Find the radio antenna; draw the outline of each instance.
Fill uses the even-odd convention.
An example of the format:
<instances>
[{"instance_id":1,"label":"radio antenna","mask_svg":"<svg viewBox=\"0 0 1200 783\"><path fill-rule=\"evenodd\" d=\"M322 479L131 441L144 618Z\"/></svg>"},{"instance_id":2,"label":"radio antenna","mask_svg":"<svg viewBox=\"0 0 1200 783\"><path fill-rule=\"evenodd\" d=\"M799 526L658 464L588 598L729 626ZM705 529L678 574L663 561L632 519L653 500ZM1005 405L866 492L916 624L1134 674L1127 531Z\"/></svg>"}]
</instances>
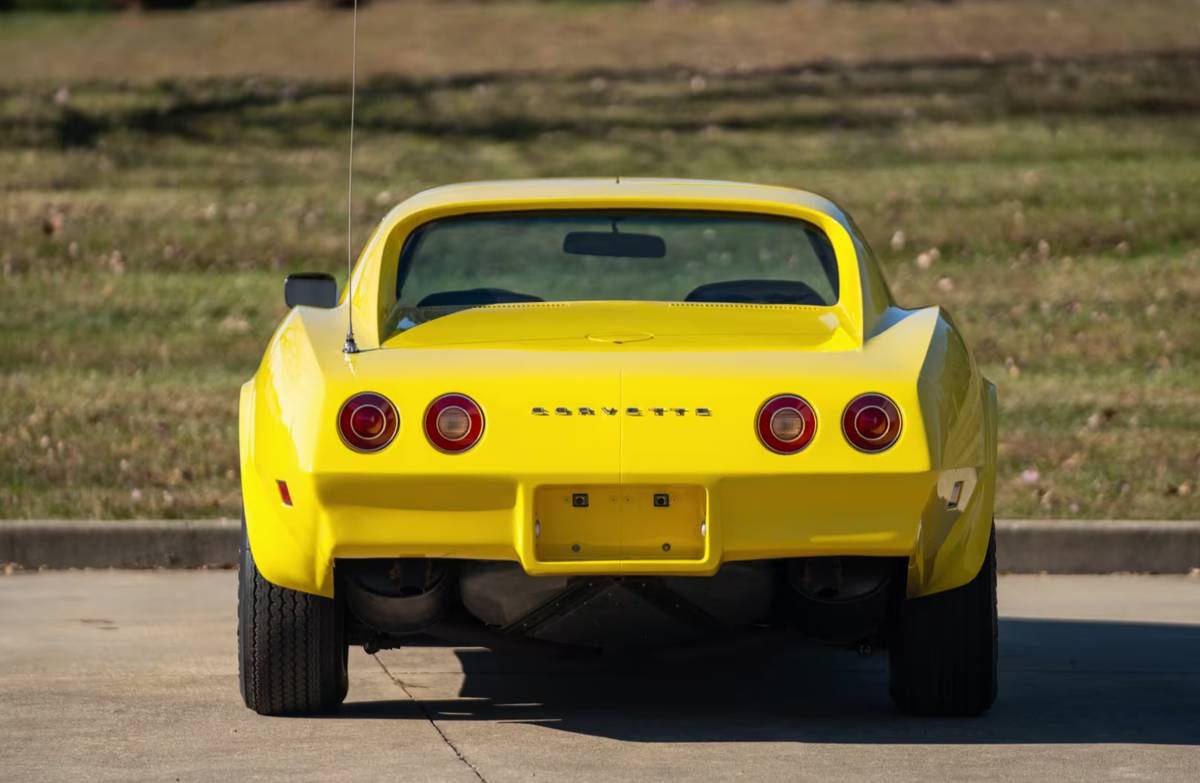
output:
<instances>
[{"instance_id":1,"label":"radio antenna","mask_svg":"<svg viewBox=\"0 0 1200 783\"><path fill-rule=\"evenodd\" d=\"M343 350L344 354L353 354L359 351L354 337L352 316L353 308L353 273L354 265L352 227L353 223L353 172L357 55L357 20L358 0L354 0L352 22L352 54L351 71L350 114L347 205L347 332Z\"/></svg>"}]
</instances>

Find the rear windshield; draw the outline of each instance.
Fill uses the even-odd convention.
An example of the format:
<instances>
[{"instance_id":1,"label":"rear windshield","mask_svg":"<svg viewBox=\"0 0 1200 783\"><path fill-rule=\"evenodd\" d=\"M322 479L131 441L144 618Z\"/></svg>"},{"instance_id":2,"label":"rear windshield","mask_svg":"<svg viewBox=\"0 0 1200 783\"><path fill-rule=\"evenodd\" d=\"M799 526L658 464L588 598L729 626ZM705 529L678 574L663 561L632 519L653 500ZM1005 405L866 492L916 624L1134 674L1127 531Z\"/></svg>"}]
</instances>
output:
<instances>
[{"instance_id":1,"label":"rear windshield","mask_svg":"<svg viewBox=\"0 0 1200 783\"><path fill-rule=\"evenodd\" d=\"M757 215L703 212L617 211L560 211L470 215L432 221L412 232L402 251L397 272L397 304L389 321L392 332L459 310L492 304L532 302L623 300L776 304L833 305L839 293L836 258L828 238L818 227L800 220Z\"/></svg>"}]
</instances>

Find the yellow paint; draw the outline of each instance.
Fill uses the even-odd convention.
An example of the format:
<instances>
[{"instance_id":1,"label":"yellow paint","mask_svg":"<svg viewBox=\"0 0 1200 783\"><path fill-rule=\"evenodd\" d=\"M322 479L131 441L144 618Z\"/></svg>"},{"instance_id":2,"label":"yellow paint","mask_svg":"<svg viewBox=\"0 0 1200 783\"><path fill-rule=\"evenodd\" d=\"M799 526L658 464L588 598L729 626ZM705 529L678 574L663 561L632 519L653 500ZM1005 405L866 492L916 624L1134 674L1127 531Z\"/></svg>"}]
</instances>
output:
<instances>
[{"instance_id":1,"label":"yellow paint","mask_svg":"<svg viewBox=\"0 0 1200 783\"><path fill-rule=\"evenodd\" d=\"M333 558L420 556L518 561L531 574L712 574L726 561L818 555L908 556L910 596L924 595L962 585L978 571L986 550L994 497L996 412L994 387L983 378L949 318L937 308L904 311L893 304L866 245L849 219L830 201L801 191L726 183L655 180L554 180L452 186L421 193L393 210L379 225L355 267L352 309L361 354L342 355L347 303L330 310L298 308L288 314L273 337L256 376L241 389L240 430L243 494L250 543L263 576L278 585L331 596ZM632 302L580 302L490 306L463 311L388 337L380 332L394 300L395 266L405 235L428 219L485 211L558 208L713 209L800 217L824 228L838 257L841 298L833 307ZM360 454L345 448L336 431L336 412L346 398L363 390L391 398L401 417L396 439L379 454ZM425 438L420 417L431 400L449 391L468 394L482 406L488 423L480 443L463 454L441 454ZM817 433L798 455L777 455L760 445L754 430L754 414L766 399L782 392L802 395L817 410ZM868 391L886 394L900 407L906 425L896 445L881 454L860 454L840 432L840 414L851 398ZM574 519L546 498L622 490ZM658 491L682 499L670 512L648 505ZM965 486L957 508L946 508L951 486L961 479ZM275 480L287 480L294 506L280 503Z\"/></svg>"}]
</instances>

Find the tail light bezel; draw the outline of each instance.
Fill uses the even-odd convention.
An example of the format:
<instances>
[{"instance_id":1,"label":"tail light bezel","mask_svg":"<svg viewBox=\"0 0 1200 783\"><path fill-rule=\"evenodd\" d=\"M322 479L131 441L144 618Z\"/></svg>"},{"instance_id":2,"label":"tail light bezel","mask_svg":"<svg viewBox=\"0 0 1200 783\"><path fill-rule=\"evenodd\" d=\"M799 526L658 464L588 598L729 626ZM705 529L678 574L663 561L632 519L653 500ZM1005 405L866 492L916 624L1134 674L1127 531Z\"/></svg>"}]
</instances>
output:
<instances>
[{"instance_id":1,"label":"tail light bezel","mask_svg":"<svg viewBox=\"0 0 1200 783\"><path fill-rule=\"evenodd\" d=\"M867 392L857 396L848 403L842 414L842 428L845 439L855 449L866 454L878 454L892 448L899 440L903 430L903 415L895 401L886 395L876 392ZM858 425L859 416L872 408L882 410L887 420L887 427L881 436L870 438L862 432Z\"/></svg>"},{"instance_id":2,"label":"tail light bezel","mask_svg":"<svg viewBox=\"0 0 1200 783\"><path fill-rule=\"evenodd\" d=\"M448 454L461 454L473 449L482 438L486 425L486 418L481 406L473 399L467 395L456 392L441 395L432 401L427 408L423 418L425 435L430 444L439 451ZM438 427L438 419L442 413L452 408L458 408L467 414L470 423L467 432L460 438L452 439L443 435Z\"/></svg>"},{"instance_id":3,"label":"tail light bezel","mask_svg":"<svg viewBox=\"0 0 1200 783\"><path fill-rule=\"evenodd\" d=\"M337 431L344 445L353 451L364 454L378 453L391 444L399 430L400 418L395 405L385 396L379 393L367 391L355 393L342 403L337 416ZM384 426L379 435L374 437L364 437L354 429L354 415L365 406L374 407L384 416Z\"/></svg>"},{"instance_id":4,"label":"tail light bezel","mask_svg":"<svg viewBox=\"0 0 1200 783\"><path fill-rule=\"evenodd\" d=\"M760 407L755 418L756 433L762 445L772 452L781 455L790 455L802 452L810 445L816 434L818 424L815 408L804 398L796 394L787 393L776 395L765 401ZM789 409L795 410L800 416L803 426L800 432L795 438L788 440L778 437L773 431L771 424L774 417L781 412Z\"/></svg>"}]
</instances>

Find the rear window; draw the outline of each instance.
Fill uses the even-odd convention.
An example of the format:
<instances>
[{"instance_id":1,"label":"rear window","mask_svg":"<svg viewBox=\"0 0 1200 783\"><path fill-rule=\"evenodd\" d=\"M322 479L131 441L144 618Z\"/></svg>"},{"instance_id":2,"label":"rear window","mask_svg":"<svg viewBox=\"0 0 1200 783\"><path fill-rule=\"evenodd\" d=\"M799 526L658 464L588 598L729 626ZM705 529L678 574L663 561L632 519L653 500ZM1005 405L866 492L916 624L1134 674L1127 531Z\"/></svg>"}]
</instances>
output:
<instances>
[{"instance_id":1,"label":"rear window","mask_svg":"<svg viewBox=\"0 0 1200 783\"><path fill-rule=\"evenodd\" d=\"M836 260L830 241L819 228L801 220L731 213L635 211L560 211L469 215L433 221L413 231L402 250L397 273L397 303L389 323L393 332L465 308L505 303L622 300L824 305L836 304L839 293Z\"/></svg>"}]
</instances>

